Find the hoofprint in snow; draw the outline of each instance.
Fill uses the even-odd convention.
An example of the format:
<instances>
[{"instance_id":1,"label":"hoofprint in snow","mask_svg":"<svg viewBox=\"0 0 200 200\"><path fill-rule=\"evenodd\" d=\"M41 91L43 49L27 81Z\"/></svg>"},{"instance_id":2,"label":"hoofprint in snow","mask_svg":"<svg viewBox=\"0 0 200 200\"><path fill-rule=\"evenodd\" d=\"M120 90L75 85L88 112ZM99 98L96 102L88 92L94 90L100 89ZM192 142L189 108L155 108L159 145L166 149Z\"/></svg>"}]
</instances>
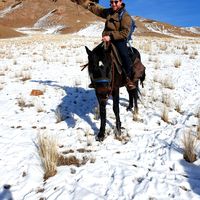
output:
<instances>
[{"instance_id":1,"label":"hoofprint in snow","mask_svg":"<svg viewBox=\"0 0 200 200\"><path fill-rule=\"evenodd\" d=\"M115 119L112 110L112 99L108 99L107 112L107 138L101 143L95 141L95 136L98 132L99 124L97 117L97 102L94 91L88 88L89 80L87 70L81 71L80 66L87 63L87 55L85 51L85 45L92 49L100 42L100 38L76 35L36 35L34 36L0 40L0 102L1 106L0 119L0 149L1 153L0 164L0 184L1 188L0 195L4 194L3 185L7 184L11 185L10 191L15 200L31 200L42 199L55 200L78 199L96 200L167 199L200 199L200 179L199 140L197 140L195 151L198 159L193 163L188 163L183 158L183 137L188 131L196 136L199 117L200 99L200 41L193 39L164 39L135 37L132 45L139 49L142 56L142 61L146 67L147 75L144 88L141 88L141 100L139 106L139 119L134 122L132 113L125 110L128 103L128 96L125 88L120 88L120 114L122 123L124 139L120 140L115 139L114 134ZM42 162L38 152L38 134L43 134L54 137L58 144L57 148L60 153L73 155L80 160L86 158L86 162L79 167L74 165L57 167L57 174L44 181L44 171ZM41 90L44 94L40 96L30 96L32 89ZM164 109L168 119L163 118Z\"/></svg>"}]
</instances>

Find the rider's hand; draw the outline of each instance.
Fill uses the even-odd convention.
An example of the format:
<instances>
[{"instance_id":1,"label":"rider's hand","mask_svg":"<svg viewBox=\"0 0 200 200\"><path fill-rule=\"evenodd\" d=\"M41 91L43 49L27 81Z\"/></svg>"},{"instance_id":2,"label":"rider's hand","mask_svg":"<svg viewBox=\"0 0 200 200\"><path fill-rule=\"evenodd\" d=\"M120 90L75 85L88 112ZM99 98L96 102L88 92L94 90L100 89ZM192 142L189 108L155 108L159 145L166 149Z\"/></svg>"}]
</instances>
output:
<instances>
[{"instance_id":1,"label":"rider's hand","mask_svg":"<svg viewBox=\"0 0 200 200\"><path fill-rule=\"evenodd\" d=\"M82 5L84 3L85 3L86 0L71 0L72 2Z\"/></svg>"},{"instance_id":2,"label":"rider's hand","mask_svg":"<svg viewBox=\"0 0 200 200\"><path fill-rule=\"evenodd\" d=\"M70 0L73 2L79 4L79 0Z\"/></svg>"},{"instance_id":3,"label":"rider's hand","mask_svg":"<svg viewBox=\"0 0 200 200\"><path fill-rule=\"evenodd\" d=\"M103 36L102 39L103 42L110 42L111 39L110 36L106 35L107 36Z\"/></svg>"}]
</instances>

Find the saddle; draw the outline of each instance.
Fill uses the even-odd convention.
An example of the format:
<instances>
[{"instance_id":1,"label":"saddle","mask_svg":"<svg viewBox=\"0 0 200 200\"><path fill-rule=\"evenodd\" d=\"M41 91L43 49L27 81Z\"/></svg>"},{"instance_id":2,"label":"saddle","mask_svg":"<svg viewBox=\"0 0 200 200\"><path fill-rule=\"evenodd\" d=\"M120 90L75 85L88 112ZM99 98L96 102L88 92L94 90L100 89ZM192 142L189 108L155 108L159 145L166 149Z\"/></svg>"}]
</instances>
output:
<instances>
[{"instance_id":1,"label":"saddle","mask_svg":"<svg viewBox=\"0 0 200 200\"><path fill-rule=\"evenodd\" d=\"M140 58L135 54L134 53L131 49L131 46L129 49L129 56L132 62L132 75L131 79L133 82L137 82L139 79L142 86L143 88L143 82L145 79L145 67L142 63ZM122 62L119 54L115 46L111 43L111 56L118 72L120 74L124 73L123 72L122 66Z\"/></svg>"}]
</instances>

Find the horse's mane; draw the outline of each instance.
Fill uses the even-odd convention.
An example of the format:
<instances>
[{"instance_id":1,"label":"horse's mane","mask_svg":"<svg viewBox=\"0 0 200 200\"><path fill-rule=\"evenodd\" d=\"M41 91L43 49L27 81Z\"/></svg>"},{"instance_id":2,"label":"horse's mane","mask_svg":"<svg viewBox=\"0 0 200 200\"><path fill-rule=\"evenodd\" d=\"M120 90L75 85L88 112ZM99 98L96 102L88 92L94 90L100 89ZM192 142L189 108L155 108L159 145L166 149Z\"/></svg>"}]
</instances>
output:
<instances>
[{"instance_id":1,"label":"horse's mane","mask_svg":"<svg viewBox=\"0 0 200 200\"><path fill-rule=\"evenodd\" d=\"M94 53L104 53L109 52L111 48L110 49L111 45L107 45L109 46L105 47L105 43L103 42L102 42L96 46L93 50Z\"/></svg>"}]
</instances>

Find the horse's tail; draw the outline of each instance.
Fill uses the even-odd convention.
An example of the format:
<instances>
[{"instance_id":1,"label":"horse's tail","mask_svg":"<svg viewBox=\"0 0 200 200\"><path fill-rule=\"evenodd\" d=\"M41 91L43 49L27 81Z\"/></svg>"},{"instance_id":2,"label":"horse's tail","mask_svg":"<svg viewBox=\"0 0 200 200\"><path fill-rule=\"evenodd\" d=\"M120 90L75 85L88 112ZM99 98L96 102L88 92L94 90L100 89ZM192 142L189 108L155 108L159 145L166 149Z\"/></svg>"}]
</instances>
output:
<instances>
[{"instance_id":1,"label":"horse's tail","mask_svg":"<svg viewBox=\"0 0 200 200\"><path fill-rule=\"evenodd\" d=\"M145 69L146 69L144 65L144 69L141 77L140 78L140 83L142 86L143 89L144 87L144 83L143 83L145 80L146 74Z\"/></svg>"}]
</instances>

